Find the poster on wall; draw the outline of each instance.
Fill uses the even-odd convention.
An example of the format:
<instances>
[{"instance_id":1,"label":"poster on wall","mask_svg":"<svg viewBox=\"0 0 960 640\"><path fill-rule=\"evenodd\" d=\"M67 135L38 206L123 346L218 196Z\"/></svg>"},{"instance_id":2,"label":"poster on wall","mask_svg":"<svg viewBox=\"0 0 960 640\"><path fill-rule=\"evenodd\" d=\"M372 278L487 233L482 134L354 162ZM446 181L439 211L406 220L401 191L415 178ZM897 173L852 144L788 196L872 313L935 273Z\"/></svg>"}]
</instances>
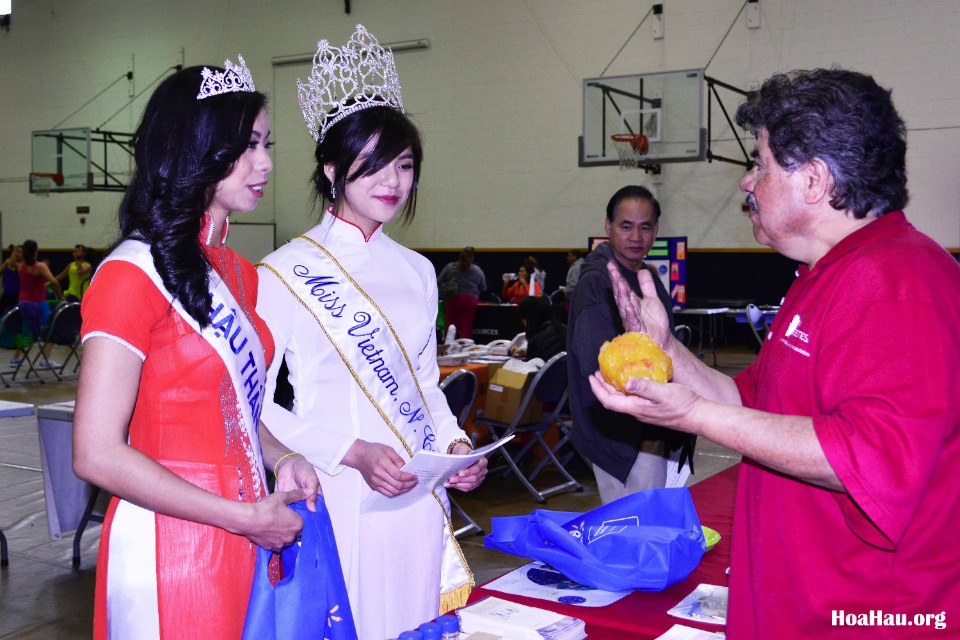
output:
<instances>
[{"instance_id":1,"label":"poster on wall","mask_svg":"<svg viewBox=\"0 0 960 640\"><path fill-rule=\"evenodd\" d=\"M686 294L686 259L687 237L659 237L655 241L644 262L657 273L663 285L670 294L674 307L685 308L687 299ZM605 237L588 237L588 245L590 252L601 244L609 240Z\"/></svg>"}]
</instances>

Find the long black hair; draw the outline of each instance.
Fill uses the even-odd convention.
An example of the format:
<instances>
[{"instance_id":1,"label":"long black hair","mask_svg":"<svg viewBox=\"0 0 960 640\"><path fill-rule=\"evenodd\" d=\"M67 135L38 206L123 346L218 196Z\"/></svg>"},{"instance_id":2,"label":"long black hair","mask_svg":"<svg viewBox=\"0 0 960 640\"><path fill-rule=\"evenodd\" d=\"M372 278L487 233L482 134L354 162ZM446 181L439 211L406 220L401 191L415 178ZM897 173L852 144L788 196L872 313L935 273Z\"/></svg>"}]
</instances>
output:
<instances>
[{"instance_id":1,"label":"long black hair","mask_svg":"<svg viewBox=\"0 0 960 640\"><path fill-rule=\"evenodd\" d=\"M423 157L422 144L418 129L404 114L389 106L374 106L352 113L329 129L321 142L317 143L315 154L317 165L312 178L315 197L321 204L333 203L335 215L339 210L339 200L334 198L332 188L341 197L345 192L347 183L377 172L409 147L413 152L414 174L413 187L403 211L401 219L404 224L410 223L415 215L417 190ZM378 140L371 152L363 158L357 170L350 174L350 168L373 137ZM324 173L324 167L329 164L334 166L335 181L331 182Z\"/></svg>"},{"instance_id":2,"label":"long black hair","mask_svg":"<svg viewBox=\"0 0 960 640\"><path fill-rule=\"evenodd\" d=\"M528 337L535 335L546 325L552 324L558 335L566 337L566 327L551 307L549 299L545 296L528 296L519 302L517 310L519 318L526 321L525 332Z\"/></svg>"},{"instance_id":3,"label":"long black hair","mask_svg":"<svg viewBox=\"0 0 960 640\"><path fill-rule=\"evenodd\" d=\"M122 238L140 238L149 244L155 266L166 289L203 328L209 323L210 305L208 278L209 264L201 249L200 233L205 212L213 201L218 184L229 175L235 164L247 148L255 121L266 103L265 95L258 92L231 92L198 100L202 66L184 68L163 81L151 95L133 139L136 167L120 207L120 225ZM224 72L220 67L208 67L215 72Z\"/></svg>"}]
</instances>

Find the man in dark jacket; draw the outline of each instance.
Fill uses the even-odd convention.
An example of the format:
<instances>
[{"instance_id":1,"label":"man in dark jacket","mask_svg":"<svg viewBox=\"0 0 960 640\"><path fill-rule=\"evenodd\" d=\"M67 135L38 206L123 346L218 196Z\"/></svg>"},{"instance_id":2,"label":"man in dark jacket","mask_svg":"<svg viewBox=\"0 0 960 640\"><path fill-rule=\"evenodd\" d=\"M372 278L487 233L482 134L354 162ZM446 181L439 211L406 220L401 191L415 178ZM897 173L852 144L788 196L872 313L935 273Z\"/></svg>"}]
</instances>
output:
<instances>
[{"instance_id":1,"label":"man in dark jacket","mask_svg":"<svg viewBox=\"0 0 960 640\"><path fill-rule=\"evenodd\" d=\"M571 437L578 450L592 462L602 502L607 503L634 492L666 486L668 453L686 445L691 455L695 439L686 434L642 423L627 415L606 409L598 402L587 380L599 367L597 359L601 344L625 332L614 298L606 264L613 259L625 281L640 296L637 274L641 269L650 269L643 262L656 239L661 211L658 202L649 190L641 186L626 186L613 195L607 206L605 228L610 241L599 246L586 257L572 298L567 331L568 370L573 427ZM674 328L670 295L654 272L658 296L670 315L670 328Z\"/></svg>"}]
</instances>

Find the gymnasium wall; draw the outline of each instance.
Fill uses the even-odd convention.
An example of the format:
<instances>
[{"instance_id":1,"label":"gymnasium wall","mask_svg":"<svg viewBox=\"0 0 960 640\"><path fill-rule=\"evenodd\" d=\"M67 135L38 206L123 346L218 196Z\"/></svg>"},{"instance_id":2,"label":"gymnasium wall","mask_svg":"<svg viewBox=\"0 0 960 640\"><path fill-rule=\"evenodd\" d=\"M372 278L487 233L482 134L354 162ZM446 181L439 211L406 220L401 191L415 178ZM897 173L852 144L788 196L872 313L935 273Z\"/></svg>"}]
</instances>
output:
<instances>
[{"instance_id":1,"label":"gymnasium wall","mask_svg":"<svg viewBox=\"0 0 960 640\"><path fill-rule=\"evenodd\" d=\"M396 60L407 109L423 132L426 155L415 222L390 231L403 244L427 250L471 245L507 251L515 248L552 250L583 245L588 236L602 234L602 210L611 193L628 182L648 185L663 203L662 235L687 235L691 250L715 251L717 256L756 249L737 187L743 168L720 162L664 165L658 184L644 172L577 167L577 139L581 129L581 82L586 77L608 76L707 67L707 75L746 90L774 72L836 64L868 72L890 88L909 129L910 220L946 247L960 248L960 64L955 50L960 27L960 3L950 0L907 3L894 0L760 0L761 28L747 29L741 0L664 0L664 38L654 40L650 18L629 38L654 3L618 0L354 0L348 16L341 0L136 0L14 0L11 29L0 33L0 240L4 245L32 237L43 247L105 246L115 239L118 193L54 194L46 199L28 194L31 131L51 128L91 101L60 126L133 131L153 84L174 64L217 64L242 52L260 89L269 93L276 162L266 196L256 212L236 216L237 221L274 223L279 243L314 223L308 187L313 146L297 107L295 80L308 74L309 64L272 64L276 58L313 52L320 36L342 45L360 22L384 42L429 38L430 49L397 53ZM731 129L715 116L713 151L731 157L738 153ZM136 72L132 91L125 80L104 90L132 67ZM89 206L90 214L77 215L77 206Z\"/></svg>"}]
</instances>

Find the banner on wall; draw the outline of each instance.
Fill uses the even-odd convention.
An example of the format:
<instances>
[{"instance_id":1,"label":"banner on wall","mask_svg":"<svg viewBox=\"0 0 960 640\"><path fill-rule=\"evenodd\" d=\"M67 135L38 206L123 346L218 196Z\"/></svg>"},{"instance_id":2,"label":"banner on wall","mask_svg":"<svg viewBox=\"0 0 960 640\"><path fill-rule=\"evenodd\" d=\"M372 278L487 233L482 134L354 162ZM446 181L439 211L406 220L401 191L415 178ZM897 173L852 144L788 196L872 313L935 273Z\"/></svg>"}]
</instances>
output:
<instances>
[{"instance_id":1,"label":"banner on wall","mask_svg":"<svg viewBox=\"0 0 960 640\"><path fill-rule=\"evenodd\" d=\"M685 308L687 300L686 291L686 259L687 237L659 237L654 242L653 246L647 256L645 263L657 272L666 290L670 293L672 302L675 307ZM590 252L600 244L608 241L608 237L590 237L588 243Z\"/></svg>"}]
</instances>

